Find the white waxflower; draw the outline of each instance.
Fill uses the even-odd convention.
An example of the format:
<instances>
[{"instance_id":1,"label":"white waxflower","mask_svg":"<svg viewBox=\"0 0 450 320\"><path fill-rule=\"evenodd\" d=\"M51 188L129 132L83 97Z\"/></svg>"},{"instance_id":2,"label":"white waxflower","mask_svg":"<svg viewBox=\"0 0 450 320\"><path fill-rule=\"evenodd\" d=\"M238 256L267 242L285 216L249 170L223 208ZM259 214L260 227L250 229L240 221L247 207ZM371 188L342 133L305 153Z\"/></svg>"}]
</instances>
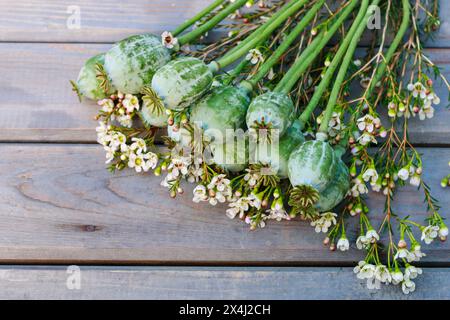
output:
<instances>
[{"instance_id":1,"label":"white waxflower","mask_svg":"<svg viewBox=\"0 0 450 320\"><path fill-rule=\"evenodd\" d=\"M344 252L345 251L349 250L349 243L348 239L344 236L343 236L338 240L337 245L337 249Z\"/></svg>"},{"instance_id":2,"label":"white waxflower","mask_svg":"<svg viewBox=\"0 0 450 320\"><path fill-rule=\"evenodd\" d=\"M244 216L245 212L249 210L250 205L250 201L248 197L243 197L239 198L235 201L230 203L229 206L230 208L226 210L226 214L230 219L234 219L238 214L241 219Z\"/></svg>"},{"instance_id":3,"label":"white waxflower","mask_svg":"<svg viewBox=\"0 0 450 320\"><path fill-rule=\"evenodd\" d=\"M122 146L126 145L126 140L127 140L125 135L119 132L114 132L111 137L110 144L109 143L110 147L114 150L117 150L121 148Z\"/></svg>"},{"instance_id":4,"label":"white waxflower","mask_svg":"<svg viewBox=\"0 0 450 320\"><path fill-rule=\"evenodd\" d=\"M399 249L398 249L394 257L394 259L398 260L399 259L405 259L409 262L411 262L415 260L415 255L409 251L405 248L401 248Z\"/></svg>"},{"instance_id":5,"label":"white waxflower","mask_svg":"<svg viewBox=\"0 0 450 320\"><path fill-rule=\"evenodd\" d=\"M427 95L425 86L422 83L418 82L414 83L416 84L412 84L412 83L408 85L408 90L412 92L414 98L421 96L420 97L421 99L425 99Z\"/></svg>"},{"instance_id":6,"label":"white waxflower","mask_svg":"<svg viewBox=\"0 0 450 320\"><path fill-rule=\"evenodd\" d=\"M264 59L262 53L257 49L251 49L247 55L246 58L246 60L250 61L254 65L261 61L261 62L265 60Z\"/></svg>"},{"instance_id":7,"label":"white waxflower","mask_svg":"<svg viewBox=\"0 0 450 320\"><path fill-rule=\"evenodd\" d=\"M311 222L311 226L315 227L315 232L319 233L321 232L325 233L328 232L329 227L336 224L336 220L337 214L330 212L326 212L328 213L322 213L319 218Z\"/></svg>"},{"instance_id":8,"label":"white waxflower","mask_svg":"<svg viewBox=\"0 0 450 320\"><path fill-rule=\"evenodd\" d=\"M424 105L419 111L419 119L423 121L424 120L428 118L429 119L430 119L434 117L434 113L435 109L431 105Z\"/></svg>"},{"instance_id":9,"label":"white waxflower","mask_svg":"<svg viewBox=\"0 0 450 320\"><path fill-rule=\"evenodd\" d=\"M374 277L375 275L375 269L376 269L374 265L366 263L361 267L359 272L356 276L360 279L370 279Z\"/></svg>"},{"instance_id":10,"label":"white waxflower","mask_svg":"<svg viewBox=\"0 0 450 320\"><path fill-rule=\"evenodd\" d=\"M130 128L132 127L132 118L129 114L125 114L117 117L117 120L123 127Z\"/></svg>"},{"instance_id":11,"label":"white waxflower","mask_svg":"<svg viewBox=\"0 0 450 320\"><path fill-rule=\"evenodd\" d=\"M219 203L224 203L226 200L226 195L219 191L215 192L212 192L210 189L209 194L209 203L214 206L218 204Z\"/></svg>"},{"instance_id":12,"label":"white waxflower","mask_svg":"<svg viewBox=\"0 0 450 320\"><path fill-rule=\"evenodd\" d=\"M208 189L217 189L218 191L228 195L230 192L231 194L230 180L226 178L226 174L221 174L213 177L209 185L208 184Z\"/></svg>"},{"instance_id":13,"label":"white waxflower","mask_svg":"<svg viewBox=\"0 0 450 320\"><path fill-rule=\"evenodd\" d=\"M447 226L443 223L442 222L439 228L439 232L438 233L440 237L445 238L448 236L449 232L449 230Z\"/></svg>"},{"instance_id":14,"label":"white waxflower","mask_svg":"<svg viewBox=\"0 0 450 320\"><path fill-rule=\"evenodd\" d=\"M425 242L427 244L431 244L438 235L439 229L441 229L437 226L433 225L430 225L422 229L422 231L421 240Z\"/></svg>"},{"instance_id":15,"label":"white waxflower","mask_svg":"<svg viewBox=\"0 0 450 320\"><path fill-rule=\"evenodd\" d=\"M400 179L404 181L408 180L410 172L409 167L403 167L405 168L401 168L398 172L397 175Z\"/></svg>"},{"instance_id":16,"label":"white waxflower","mask_svg":"<svg viewBox=\"0 0 450 320\"><path fill-rule=\"evenodd\" d=\"M371 184L375 184L377 182L378 178L379 177L377 172L375 168L374 167L370 167L363 173L362 177L364 181L369 182L370 180Z\"/></svg>"},{"instance_id":17,"label":"white waxflower","mask_svg":"<svg viewBox=\"0 0 450 320\"><path fill-rule=\"evenodd\" d=\"M147 171L151 169L155 169L158 163L158 155L152 152L149 152L142 155L145 161L145 163L143 167L144 171Z\"/></svg>"},{"instance_id":18,"label":"white waxflower","mask_svg":"<svg viewBox=\"0 0 450 320\"><path fill-rule=\"evenodd\" d=\"M252 193L248 196L249 204L250 206L255 208L259 210L260 208L261 210L262 199L260 195L256 195L253 193Z\"/></svg>"},{"instance_id":19,"label":"white waxflower","mask_svg":"<svg viewBox=\"0 0 450 320\"><path fill-rule=\"evenodd\" d=\"M411 265L407 265L406 270L405 268L404 278L406 279L410 279L410 280L414 279L418 277L418 275L422 274L422 269L416 267Z\"/></svg>"},{"instance_id":20,"label":"white waxflower","mask_svg":"<svg viewBox=\"0 0 450 320\"><path fill-rule=\"evenodd\" d=\"M113 110L115 106L114 101L110 99L102 99L97 102L99 106L103 107L102 108L102 111L106 113L111 113Z\"/></svg>"},{"instance_id":21,"label":"white waxflower","mask_svg":"<svg viewBox=\"0 0 450 320\"><path fill-rule=\"evenodd\" d=\"M362 146L364 146L370 143L372 143L377 144L377 140L375 139L374 135L368 132L364 132L357 140Z\"/></svg>"},{"instance_id":22,"label":"white waxflower","mask_svg":"<svg viewBox=\"0 0 450 320\"><path fill-rule=\"evenodd\" d=\"M395 285L397 285L403 281L404 279L403 273L398 269L394 270L396 271L391 272L392 283Z\"/></svg>"},{"instance_id":23,"label":"white waxflower","mask_svg":"<svg viewBox=\"0 0 450 320\"><path fill-rule=\"evenodd\" d=\"M365 239L366 238L370 243L374 243L378 241L379 241L380 238L377 232L373 229L369 229L366 233Z\"/></svg>"},{"instance_id":24,"label":"white waxflower","mask_svg":"<svg viewBox=\"0 0 450 320\"><path fill-rule=\"evenodd\" d=\"M341 113L339 112L333 112L332 118L330 119L329 124L329 131L328 133L330 137L334 137L338 135L341 130L345 128L345 126L341 124Z\"/></svg>"},{"instance_id":25,"label":"white waxflower","mask_svg":"<svg viewBox=\"0 0 450 320\"><path fill-rule=\"evenodd\" d=\"M420 186L421 180L421 179L420 175L416 174L413 174L410 179L410 183L412 186L416 186L416 187Z\"/></svg>"},{"instance_id":26,"label":"white waxflower","mask_svg":"<svg viewBox=\"0 0 450 320\"><path fill-rule=\"evenodd\" d=\"M366 194L368 193L368 189L365 183L358 177L353 180L353 182L354 184L351 189L351 193L353 197L358 197L359 195Z\"/></svg>"},{"instance_id":27,"label":"white waxflower","mask_svg":"<svg viewBox=\"0 0 450 320\"><path fill-rule=\"evenodd\" d=\"M112 138L111 134L110 136L111 126L100 120L98 128L97 126L96 128L97 136L97 142L105 146L108 145Z\"/></svg>"},{"instance_id":28,"label":"white waxflower","mask_svg":"<svg viewBox=\"0 0 450 320\"><path fill-rule=\"evenodd\" d=\"M148 169L146 170L145 162L143 154L139 154L131 153L129 156L128 163L128 167L133 168L138 172L144 171L148 171Z\"/></svg>"},{"instance_id":29,"label":"white waxflower","mask_svg":"<svg viewBox=\"0 0 450 320\"><path fill-rule=\"evenodd\" d=\"M358 237L356 241L356 245L359 250L366 249L370 246L370 240L368 239L363 235L362 235Z\"/></svg>"},{"instance_id":30,"label":"white waxflower","mask_svg":"<svg viewBox=\"0 0 450 320\"><path fill-rule=\"evenodd\" d=\"M381 282L381 283L385 283L387 284L391 282L392 281L392 277L390 271L389 273L389 269L384 265L380 264L376 266L375 271L375 279Z\"/></svg>"},{"instance_id":31,"label":"white waxflower","mask_svg":"<svg viewBox=\"0 0 450 320\"><path fill-rule=\"evenodd\" d=\"M280 221L284 219L286 220L290 220L290 216L289 215L284 208L282 199L278 197L277 201L274 201L270 209L267 210L268 215L268 219L270 219Z\"/></svg>"},{"instance_id":32,"label":"white waxflower","mask_svg":"<svg viewBox=\"0 0 450 320\"><path fill-rule=\"evenodd\" d=\"M112 148L109 146L104 146L104 150L106 151L106 159L105 163L107 164L114 160L115 156L116 150Z\"/></svg>"},{"instance_id":33,"label":"white waxflower","mask_svg":"<svg viewBox=\"0 0 450 320\"><path fill-rule=\"evenodd\" d=\"M147 151L147 146L145 142L142 138L138 138L134 137L132 139L133 143L130 145L130 149L136 153L139 154Z\"/></svg>"},{"instance_id":34,"label":"white waxflower","mask_svg":"<svg viewBox=\"0 0 450 320\"><path fill-rule=\"evenodd\" d=\"M422 252L421 251L421 246L417 243L416 243L412 245L411 252L414 256L414 259L411 261L408 262L416 261L420 261L421 258L426 256L426 254Z\"/></svg>"},{"instance_id":35,"label":"white waxflower","mask_svg":"<svg viewBox=\"0 0 450 320\"><path fill-rule=\"evenodd\" d=\"M427 96L428 101L431 101L433 104L438 105L439 105L441 101L439 97L439 96L435 95L437 94L433 92L431 93Z\"/></svg>"},{"instance_id":36,"label":"white waxflower","mask_svg":"<svg viewBox=\"0 0 450 320\"><path fill-rule=\"evenodd\" d=\"M206 187L203 185L198 185L194 188L193 192L194 196L193 198L193 202L198 203L204 201L208 201L208 196Z\"/></svg>"},{"instance_id":37,"label":"white waxflower","mask_svg":"<svg viewBox=\"0 0 450 320\"><path fill-rule=\"evenodd\" d=\"M254 187L257 183L261 176L260 174L256 172L252 172L250 169L246 169L247 172L244 177L244 180L247 181L247 182L250 187Z\"/></svg>"},{"instance_id":38,"label":"white waxflower","mask_svg":"<svg viewBox=\"0 0 450 320\"><path fill-rule=\"evenodd\" d=\"M171 49L175 47L178 43L178 39L177 38L173 36L171 32L166 31L164 32L163 32L161 36L162 40L162 43L166 48Z\"/></svg>"},{"instance_id":39,"label":"white waxflower","mask_svg":"<svg viewBox=\"0 0 450 320\"><path fill-rule=\"evenodd\" d=\"M140 107L138 98L135 96L131 94L127 94L126 93L125 98L122 102L123 105L126 109L128 113L131 113L135 111L133 110L139 110Z\"/></svg>"},{"instance_id":40,"label":"white waxflower","mask_svg":"<svg viewBox=\"0 0 450 320\"><path fill-rule=\"evenodd\" d=\"M188 182L192 183L197 182L199 182L204 174L203 167L199 165L194 165L190 167L188 175Z\"/></svg>"},{"instance_id":41,"label":"white waxflower","mask_svg":"<svg viewBox=\"0 0 450 320\"><path fill-rule=\"evenodd\" d=\"M189 170L189 166L191 165L191 158L189 157L178 156L176 157L172 157L170 165L168 167L169 172L171 172L172 176L176 178L180 175L184 176L188 174Z\"/></svg>"},{"instance_id":42,"label":"white waxflower","mask_svg":"<svg viewBox=\"0 0 450 320\"><path fill-rule=\"evenodd\" d=\"M369 114L366 114L365 116L357 120L357 125L360 131L366 131L370 133L373 133L376 127L381 125L381 120Z\"/></svg>"},{"instance_id":43,"label":"white waxflower","mask_svg":"<svg viewBox=\"0 0 450 320\"><path fill-rule=\"evenodd\" d=\"M402 290L404 294L408 294L414 291L415 289L415 283L409 279L405 279L402 283Z\"/></svg>"},{"instance_id":44,"label":"white waxflower","mask_svg":"<svg viewBox=\"0 0 450 320\"><path fill-rule=\"evenodd\" d=\"M367 264L366 261L359 261L357 266L354 267L353 272L356 274L360 274L358 273L362 270L360 269Z\"/></svg>"}]
</instances>

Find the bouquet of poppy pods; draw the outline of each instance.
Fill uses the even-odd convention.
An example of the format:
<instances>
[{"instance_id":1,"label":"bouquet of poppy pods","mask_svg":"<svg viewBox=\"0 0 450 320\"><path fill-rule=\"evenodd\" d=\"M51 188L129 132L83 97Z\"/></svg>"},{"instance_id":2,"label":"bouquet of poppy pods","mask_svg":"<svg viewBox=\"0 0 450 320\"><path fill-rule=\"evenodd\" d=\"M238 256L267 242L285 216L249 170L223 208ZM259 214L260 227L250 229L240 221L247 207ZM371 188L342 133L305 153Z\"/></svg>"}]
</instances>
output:
<instances>
[{"instance_id":1,"label":"bouquet of poppy pods","mask_svg":"<svg viewBox=\"0 0 450 320\"><path fill-rule=\"evenodd\" d=\"M105 148L108 167L111 171L131 168L139 172L151 172L162 177L161 185L167 189L172 198L183 192L184 184L193 183L193 202L209 205L225 204L224 211L229 218L240 218L253 230L264 227L270 222L298 219L307 220L316 231L325 233L324 243L332 250L347 251L350 245L346 232L349 219L359 219L355 247L366 252L366 257L354 269L358 278L366 280L369 289L379 288L382 283L401 286L404 293L415 291L414 279L423 271L412 264L423 257L421 243L429 244L437 238L446 241L448 229L439 211L439 205L422 177L423 169L421 156L408 139L408 122L433 118L434 106L441 103L433 88L434 81L440 81L450 88L449 83L423 51L422 42L440 27L438 0L348 0L344 1L306 0L274 1L216 0L192 18L160 36L148 33L129 37L114 44L110 50L88 59L72 85L78 97L98 101L98 142ZM395 214L392 204L396 190L407 184L415 185L423 195L428 206L428 218L422 222ZM370 189L374 192L382 193L386 200L384 218L376 224L366 203ZM166 147L156 146L161 131ZM216 29L214 41L206 35Z\"/></svg>"}]
</instances>

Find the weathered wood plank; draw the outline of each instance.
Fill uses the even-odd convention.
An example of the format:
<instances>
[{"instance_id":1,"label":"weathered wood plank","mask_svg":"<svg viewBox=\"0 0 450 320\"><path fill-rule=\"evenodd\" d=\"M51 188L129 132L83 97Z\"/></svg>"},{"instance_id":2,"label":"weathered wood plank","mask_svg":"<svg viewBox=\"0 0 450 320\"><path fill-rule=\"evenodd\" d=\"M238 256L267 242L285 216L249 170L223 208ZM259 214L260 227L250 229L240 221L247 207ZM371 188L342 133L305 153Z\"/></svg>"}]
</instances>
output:
<instances>
[{"instance_id":1,"label":"weathered wood plank","mask_svg":"<svg viewBox=\"0 0 450 320\"><path fill-rule=\"evenodd\" d=\"M153 0L149 1L143 0L132 0L120 4L112 0L97 1L87 0L20 0L14 1L0 0L0 5L2 12L0 41L29 42L113 42L130 35L140 33L151 32L158 34L166 30L172 30L183 21L192 16L211 1L207 0ZM450 12L450 3L445 0L441 0L441 29L436 35L435 40L427 42L430 47L450 47L450 16L446 13ZM79 8L81 21L80 28L68 28L68 19L73 13L74 8Z\"/></svg>"},{"instance_id":2,"label":"weathered wood plank","mask_svg":"<svg viewBox=\"0 0 450 320\"><path fill-rule=\"evenodd\" d=\"M264 300L269 299L278 300L297 299L312 300L335 299L343 300L384 299L392 300L437 299L450 299L450 269L425 269L424 274L417 279L415 292L407 296L403 294L398 286L383 286L381 290L371 291L366 288L364 283L357 279L350 268L264 268L171 267L80 267L80 290L69 290L66 284L69 275L64 267L38 266L5 266L0 268L0 299L55 299L59 300L70 299L104 299L108 300L123 299L173 299L186 300L201 299Z\"/></svg>"},{"instance_id":3,"label":"weathered wood plank","mask_svg":"<svg viewBox=\"0 0 450 320\"><path fill-rule=\"evenodd\" d=\"M0 149L1 156L0 163L0 263L101 263L190 264L194 263L241 264L350 265L362 258L364 254L354 248L345 253L331 253L322 244L323 235L315 233L307 223L299 221L291 222L271 223L264 229L251 233L246 225L238 220L230 221L225 215L225 206L212 207L206 204L196 204L192 202L192 189L187 186L185 194L174 200L170 199L166 190L159 185L161 178L145 175L138 175L128 171L113 175L104 170L102 149L97 145L24 144L1 144ZM450 157L450 149L423 149L425 165L425 177L441 201L444 216L449 217L450 198L447 190L439 188L439 181ZM423 221L425 213L422 197L411 188L406 188L397 195L396 213L400 215L413 215L417 221ZM437 242L423 248L427 254L426 262L448 266L450 253L450 244ZM384 205L383 197L377 196L369 202L373 214L379 224ZM354 229L349 227L348 233L354 240L356 236Z\"/></svg>"},{"instance_id":4,"label":"weathered wood plank","mask_svg":"<svg viewBox=\"0 0 450 320\"><path fill-rule=\"evenodd\" d=\"M0 141L53 142L94 142L96 122L92 120L97 110L95 103L89 102L79 103L77 97L71 90L68 79L76 79L80 67L88 57L107 49L110 45L86 44L0 44L0 70L2 74L0 81L0 109L2 113L0 120L0 128L3 132L0 136ZM437 109L435 118L424 122L417 119L410 122L411 140L417 143L448 144L450 140L450 111L444 107L448 104L446 89L442 83L437 83L437 91L442 99L442 104ZM450 49L432 49L427 52L443 69L445 75L450 78Z\"/></svg>"}]
</instances>

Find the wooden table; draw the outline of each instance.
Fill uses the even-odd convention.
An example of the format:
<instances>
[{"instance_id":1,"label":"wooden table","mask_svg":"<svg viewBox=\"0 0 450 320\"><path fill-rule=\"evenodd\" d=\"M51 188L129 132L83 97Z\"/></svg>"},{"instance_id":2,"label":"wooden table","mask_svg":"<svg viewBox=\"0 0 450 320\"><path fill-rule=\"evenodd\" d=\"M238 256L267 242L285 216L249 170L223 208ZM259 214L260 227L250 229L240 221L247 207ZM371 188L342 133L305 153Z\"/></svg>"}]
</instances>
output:
<instances>
[{"instance_id":1,"label":"wooden table","mask_svg":"<svg viewBox=\"0 0 450 320\"><path fill-rule=\"evenodd\" d=\"M323 236L315 233L309 225L303 222L273 223L259 232L250 232L245 224L227 219L223 207L213 208L192 203L189 191L176 201L171 200L164 189L159 186L160 179L127 171L111 176L104 168L104 153L96 143L94 115L97 109L93 103L79 104L67 81L76 78L79 69L85 59L109 48L111 43L132 34L168 30L206 4L208 0L132 0L121 2L114 0L0 0L2 15L0 19L0 140L0 298L81 298L202 298L269 299L302 298L386 299L450 298L450 243L437 243L425 248L424 274L417 282L417 292L405 297L398 287L369 292L350 270L364 255L353 246L347 253L331 253L320 244ZM447 164L450 159L450 112L445 108L447 94L442 84L437 90L443 101L434 118L425 122L411 121L411 136L424 155L426 179L441 202L444 215L449 219L450 191L439 188L439 182L449 169ZM434 42L429 43L428 53L449 78L450 70L450 2L442 0L442 27ZM420 194L408 186L397 195L397 212L425 217L425 208ZM66 285L68 264L81 267L81 290L69 290ZM81 29L68 29L66 23L73 5L81 8ZM383 197L373 197L370 203L373 214L382 217Z\"/></svg>"}]
</instances>

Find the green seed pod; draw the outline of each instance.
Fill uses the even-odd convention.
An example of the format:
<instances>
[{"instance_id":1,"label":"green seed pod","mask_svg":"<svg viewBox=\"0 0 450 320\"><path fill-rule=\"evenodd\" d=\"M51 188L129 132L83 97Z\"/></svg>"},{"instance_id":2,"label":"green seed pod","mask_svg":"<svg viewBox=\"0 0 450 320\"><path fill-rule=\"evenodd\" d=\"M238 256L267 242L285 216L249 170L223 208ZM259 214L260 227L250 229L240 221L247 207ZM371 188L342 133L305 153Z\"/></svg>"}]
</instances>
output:
<instances>
[{"instance_id":1,"label":"green seed pod","mask_svg":"<svg viewBox=\"0 0 450 320\"><path fill-rule=\"evenodd\" d=\"M318 192L324 191L333 178L335 173L337 160L334 151L327 141L314 140L312 141L308 141L300 145L300 147L293 151L288 161L288 175L292 185L295 186L305 186L313 188Z\"/></svg>"},{"instance_id":2,"label":"green seed pod","mask_svg":"<svg viewBox=\"0 0 450 320\"><path fill-rule=\"evenodd\" d=\"M102 53L87 60L84 65L80 70L76 84L79 91L82 96L93 100L97 100L104 99L116 91L114 87L109 88L109 92L105 92L101 85L101 81L97 77L97 70L98 66L103 66L105 61L105 55L106 54Z\"/></svg>"},{"instance_id":3,"label":"green seed pod","mask_svg":"<svg viewBox=\"0 0 450 320\"><path fill-rule=\"evenodd\" d=\"M268 92L253 99L248 109L246 118L247 128L264 129L279 129L279 136L283 135L294 119L294 105L291 99L285 94L277 92Z\"/></svg>"},{"instance_id":4,"label":"green seed pod","mask_svg":"<svg viewBox=\"0 0 450 320\"><path fill-rule=\"evenodd\" d=\"M213 81L213 74L207 65L202 61L196 58L188 57L181 57L170 62L165 65L156 72L152 81L152 87L163 101L166 108L173 110L182 110L190 106L204 94L210 87Z\"/></svg>"},{"instance_id":5,"label":"green seed pod","mask_svg":"<svg viewBox=\"0 0 450 320\"><path fill-rule=\"evenodd\" d=\"M215 143L211 144L211 151L213 156L212 161L220 167L226 170L234 173L242 171L247 167L249 160L249 148L251 148L246 138L242 137L242 139L238 139L233 142L228 141L225 143Z\"/></svg>"},{"instance_id":6,"label":"green seed pod","mask_svg":"<svg viewBox=\"0 0 450 320\"><path fill-rule=\"evenodd\" d=\"M245 127L245 117L250 100L245 91L239 88L232 86L221 86L216 88L210 93L194 104L191 109L190 122L196 124L205 131L205 133L216 140L220 140L230 134L227 130L234 130Z\"/></svg>"},{"instance_id":7,"label":"green seed pod","mask_svg":"<svg viewBox=\"0 0 450 320\"><path fill-rule=\"evenodd\" d=\"M277 171L277 175L282 179L288 178L288 161L292 151L305 141L304 136L301 130L302 126L299 120L296 120L287 130L285 134L280 139L277 145L274 145L274 141L272 139L272 143L264 142L260 142L256 145L255 156L255 162L265 164L269 164L273 169ZM277 152L277 155L272 155L271 151Z\"/></svg>"},{"instance_id":8,"label":"green seed pod","mask_svg":"<svg viewBox=\"0 0 450 320\"><path fill-rule=\"evenodd\" d=\"M346 195L350 187L350 178L349 171L347 167L343 161L339 159L337 162L336 171L333 178L330 183L325 190L320 193L319 201L315 205L317 209L321 212L326 212L332 209L338 205L342 201Z\"/></svg>"},{"instance_id":9,"label":"green seed pod","mask_svg":"<svg viewBox=\"0 0 450 320\"><path fill-rule=\"evenodd\" d=\"M105 70L110 77L114 86L120 91L125 93L136 94L145 86L149 86L156 71L171 60L171 55L169 50L163 46L159 37L151 34L145 34L141 35L134 35L118 42L106 53L105 60Z\"/></svg>"},{"instance_id":10,"label":"green seed pod","mask_svg":"<svg viewBox=\"0 0 450 320\"><path fill-rule=\"evenodd\" d=\"M166 127L168 124L169 115L164 111L162 112L155 109L151 109L148 105L144 104L142 104L141 109L138 113L142 121L147 127L150 126L161 128Z\"/></svg>"}]
</instances>

